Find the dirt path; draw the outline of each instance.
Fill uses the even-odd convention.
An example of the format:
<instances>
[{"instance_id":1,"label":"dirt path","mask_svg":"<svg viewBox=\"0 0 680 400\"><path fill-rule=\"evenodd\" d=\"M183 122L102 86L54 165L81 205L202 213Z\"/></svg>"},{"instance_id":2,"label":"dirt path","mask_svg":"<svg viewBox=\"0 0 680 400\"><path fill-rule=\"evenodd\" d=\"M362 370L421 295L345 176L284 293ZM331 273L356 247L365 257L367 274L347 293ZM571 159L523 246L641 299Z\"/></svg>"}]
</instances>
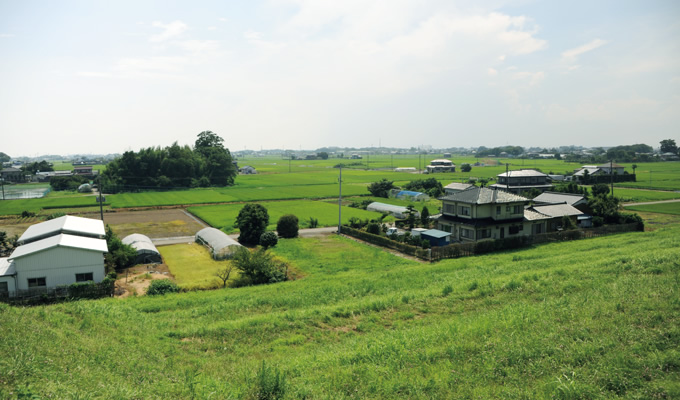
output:
<instances>
[{"instance_id":1,"label":"dirt path","mask_svg":"<svg viewBox=\"0 0 680 400\"><path fill-rule=\"evenodd\" d=\"M647 202L627 203L623 203L624 208L625 207L627 206L646 205L660 204L669 203L680 202L680 199L670 199L672 200L667 200L655 201Z\"/></svg>"},{"instance_id":2,"label":"dirt path","mask_svg":"<svg viewBox=\"0 0 680 400\"><path fill-rule=\"evenodd\" d=\"M156 265L140 265L130 268L119 276L115 283L115 297L122 298L138 295L145 295L148 287L153 280L164 279L174 279L166 264L158 264Z\"/></svg>"}]
</instances>

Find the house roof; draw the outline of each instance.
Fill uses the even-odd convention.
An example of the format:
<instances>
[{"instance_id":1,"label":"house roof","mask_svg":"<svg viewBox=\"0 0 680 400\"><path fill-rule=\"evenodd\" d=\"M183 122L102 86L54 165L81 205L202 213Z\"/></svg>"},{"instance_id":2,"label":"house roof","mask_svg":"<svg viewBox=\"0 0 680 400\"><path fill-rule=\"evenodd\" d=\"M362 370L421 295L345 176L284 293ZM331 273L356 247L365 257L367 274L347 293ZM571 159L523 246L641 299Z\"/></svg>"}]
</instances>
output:
<instances>
[{"instance_id":1,"label":"house roof","mask_svg":"<svg viewBox=\"0 0 680 400\"><path fill-rule=\"evenodd\" d=\"M524 169L522 170L510 171L496 175L499 177L504 177L508 176L512 178L513 177L546 177L547 175L541 172L531 169Z\"/></svg>"},{"instance_id":2,"label":"house roof","mask_svg":"<svg viewBox=\"0 0 680 400\"><path fill-rule=\"evenodd\" d=\"M421 236L423 235L439 239L442 238L453 235L449 232L443 231L435 229L432 229L421 232Z\"/></svg>"},{"instance_id":3,"label":"house roof","mask_svg":"<svg viewBox=\"0 0 680 400\"><path fill-rule=\"evenodd\" d=\"M531 207L532 210L548 216L552 218L567 216L575 216L583 214L582 212L572 206L568 204L555 204L551 205L535 205Z\"/></svg>"},{"instance_id":4,"label":"house roof","mask_svg":"<svg viewBox=\"0 0 680 400\"><path fill-rule=\"evenodd\" d=\"M93 237L101 237L105 236L105 230L103 221L93 219L70 216L64 216L30 226L18 240L21 243L32 242L47 237L62 233Z\"/></svg>"},{"instance_id":5,"label":"house roof","mask_svg":"<svg viewBox=\"0 0 680 400\"><path fill-rule=\"evenodd\" d=\"M0 258L0 276L9 276L17 274L14 266L14 263L9 260L9 259L5 257L6 258Z\"/></svg>"},{"instance_id":6,"label":"house roof","mask_svg":"<svg viewBox=\"0 0 680 400\"><path fill-rule=\"evenodd\" d=\"M466 183L458 183L454 182L445 186L444 189L458 190L461 191L471 187L473 185Z\"/></svg>"},{"instance_id":7,"label":"house roof","mask_svg":"<svg viewBox=\"0 0 680 400\"><path fill-rule=\"evenodd\" d=\"M611 168L625 168L625 167L616 163L612 163L611 166ZM600 168L610 168L610 163L606 163L604 164L597 166Z\"/></svg>"},{"instance_id":8,"label":"house roof","mask_svg":"<svg viewBox=\"0 0 680 400\"><path fill-rule=\"evenodd\" d=\"M583 176L586 170L587 171L589 175L593 175L597 173L602 171L600 168L596 167L584 167L578 171L573 174L576 176Z\"/></svg>"},{"instance_id":9,"label":"house roof","mask_svg":"<svg viewBox=\"0 0 680 400\"><path fill-rule=\"evenodd\" d=\"M35 253L55 247L63 247L87 250L101 252L108 252L108 248L105 240L88 237L77 236L65 234L60 234L55 236L51 236L31 243L18 246L8 258L11 260Z\"/></svg>"},{"instance_id":10,"label":"house roof","mask_svg":"<svg viewBox=\"0 0 680 400\"><path fill-rule=\"evenodd\" d=\"M524 220L529 221L533 221L550 219L551 217L548 216L532 210L530 209L525 209L524 212Z\"/></svg>"},{"instance_id":11,"label":"house roof","mask_svg":"<svg viewBox=\"0 0 680 400\"><path fill-rule=\"evenodd\" d=\"M487 188L482 188L474 186L460 192L442 197L440 200L454 201L471 204L487 204L500 203L523 202L529 202L527 198L500 190L495 190Z\"/></svg>"},{"instance_id":12,"label":"house roof","mask_svg":"<svg viewBox=\"0 0 680 400\"><path fill-rule=\"evenodd\" d=\"M7 167L9 168L5 168L0 172L7 173L12 173L21 172L21 169L14 168L12 167Z\"/></svg>"},{"instance_id":13,"label":"house roof","mask_svg":"<svg viewBox=\"0 0 680 400\"><path fill-rule=\"evenodd\" d=\"M435 159L430 161L431 164L435 162L441 163L452 164L454 163L450 160L446 159Z\"/></svg>"},{"instance_id":14,"label":"house roof","mask_svg":"<svg viewBox=\"0 0 680 400\"><path fill-rule=\"evenodd\" d=\"M548 192L544 192L538 196L533 199L535 203L556 204L565 203L573 206L585 203L586 201L584 196L578 194L566 193Z\"/></svg>"}]
</instances>

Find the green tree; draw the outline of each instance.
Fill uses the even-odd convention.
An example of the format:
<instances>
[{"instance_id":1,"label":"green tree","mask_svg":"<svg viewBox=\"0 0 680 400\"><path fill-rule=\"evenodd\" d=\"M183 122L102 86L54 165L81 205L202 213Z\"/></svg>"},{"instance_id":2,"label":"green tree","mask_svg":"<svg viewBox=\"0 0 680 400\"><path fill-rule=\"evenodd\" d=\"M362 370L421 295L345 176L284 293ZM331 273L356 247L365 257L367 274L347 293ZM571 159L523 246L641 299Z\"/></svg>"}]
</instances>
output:
<instances>
[{"instance_id":1,"label":"green tree","mask_svg":"<svg viewBox=\"0 0 680 400\"><path fill-rule=\"evenodd\" d=\"M277 223L277 232L281 237L286 238L294 238L298 236L299 226L299 221L296 215L288 214L280 217Z\"/></svg>"},{"instance_id":2,"label":"green tree","mask_svg":"<svg viewBox=\"0 0 680 400\"><path fill-rule=\"evenodd\" d=\"M610 190L609 186L606 184L599 183L592 186L591 189L593 196L605 196L609 194Z\"/></svg>"},{"instance_id":3,"label":"green tree","mask_svg":"<svg viewBox=\"0 0 680 400\"><path fill-rule=\"evenodd\" d=\"M44 160L38 162L34 162L26 164L21 168L24 172L32 174L36 174L38 171L43 172L54 171L52 164Z\"/></svg>"},{"instance_id":4,"label":"green tree","mask_svg":"<svg viewBox=\"0 0 680 400\"><path fill-rule=\"evenodd\" d=\"M245 205L240 211L236 219L236 226L240 229L240 234L238 239L242 244L255 245L259 244L260 237L265 231L269 223L269 216L265 207L259 204L250 203Z\"/></svg>"},{"instance_id":5,"label":"green tree","mask_svg":"<svg viewBox=\"0 0 680 400\"><path fill-rule=\"evenodd\" d=\"M275 260L271 254L265 248L260 248L254 251L241 247L235 254L232 260L233 265L241 272L241 275L248 278L251 284L263 284L279 282L286 280L286 272L287 268L286 264Z\"/></svg>"},{"instance_id":6,"label":"green tree","mask_svg":"<svg viewBox=\"0 0 680 400\"><path fill-rule=\"evenodd\" d=\"M429 210L426 206L422 208L421 215L421 222L424 227L429 227L430 222L429 220L430 212L429 214Z\"/></svg>"},{"instance_id":7,"label":"green tree","mask_svg":"<svg viewBox=\"0 0 680 400\"><path fill-rule=\"evenodd\" d=\"M672 153L677 154L678 150L678 148L674 139L665 139L660 142L660 150L663 154L668 152Z\"/></svg>"},{"instance_id":8,"label":"green tree","mask_svg":"<svg viewBox=\"0 0 680 400\"><path fill-rule=\"evenodd\" d=\"M369 233L376 235L379 235L381 231L381 227L379 223L374 222L370 222L366 227L366 232Z\"/></svg>"},{"instance_id":9,"label":"green tree","mask_svg":"<svg viewBox=\"0 0 680 400\"><path fill-rule=\"evenodd\" d=\"M226 284L230 277L230 275L234 267L233 266L230 262L227 262L226 264L221 267L215 272L215 276L220 279L223 283L223 288L225 288Z\"/></svg>"},{"instance_id":10,"label":"green tree","mask_svg":"<svg viewBox=\"0 0 680 400\"><path fill-rule=\"evenodd\" d=\"M123 243L107 224L106 229L106 239L108 250L104 258L106 267L108 271L119 270L129 267L133 265L137 255L136 250L131 246Z\"/></svg>"},{"instance_id":11,"label":"green tree","mask_svg":"<svg viewBox=\"0 0 680 400\"><path fill-rule=\"evenodd\" d=\"M4 152L0 152L0 162L9 162L11 159L11 157L5 153Z\"/></svg>"},{"instance_id":12,"label":"green tree","mask_svg":"<svg viewBox=\"0 0 680 400\"><path fill-rule=\"evenodd\" d=\"M318 154L317 152L317 157L323 160L327 160L329 157L328 153L326 152L319 152Z\"/></svg>"},{"instance_id":13,"label":"green tree","mask_svg":"<svg viewBox=\"0 0 680 400\"><path fill-rule=\"evenodd\" d=\"M471 164L465 163L461 165L461 172L470 172L472 168Z\"/></svg>"},{"instance_id":14,"label":"green tree","mask_svg":"<svg viewBox=\"0 0 680 400\"><path fill-rule=\"evenodd\" d=\"M199 134L194 147L197 152L202 155L205 161L205 174L210 180L211 184L222 186L233 184L237 172L235 167L232 162L232 158L229 150L224 147L222 138L210 131L204 131Z\"/></svg>"},{"instance_id":15,"label":"green tree","mask_svg":"<svg viewBox=\"0 0 680 400\"><path fill-rule=\"evenodd\" d=\"M260 238L260 244L263 248L267 249L276 246L278 242L278 238L277 234L271 231L268 231L263 233Z\"/></svg>"},{"instance_id":16,"label":"green tree","mask_svg":"<svg viewBox=\"0 0 680 400\"><path fill-rule=\"evenodd\" d=\"M393 180L392 182L384 178L380 181L371 183L368 187L368 190L373 196L387 198L389 195L390 190L395 188Z\"/></svg>"}]
</instances>

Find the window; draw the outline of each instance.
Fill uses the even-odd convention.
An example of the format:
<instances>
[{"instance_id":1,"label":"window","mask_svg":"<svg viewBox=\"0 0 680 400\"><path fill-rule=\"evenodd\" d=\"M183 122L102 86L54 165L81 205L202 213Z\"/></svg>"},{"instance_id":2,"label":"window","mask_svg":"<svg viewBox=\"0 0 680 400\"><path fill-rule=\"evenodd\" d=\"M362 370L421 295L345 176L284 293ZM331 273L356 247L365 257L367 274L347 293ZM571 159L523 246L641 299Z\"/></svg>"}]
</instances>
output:
<instances>
[{"instance_id":1,"label":"window","mask_svg":"<svg viewBox=\"0 0 680 400\"><path fill-rule=\"evenodd\" d=\"M445 213L454 215L455 213L455 205L449 204L445 204L444 207L444 211Z\"/></svg>"},{"instance_id":2,"label":"window","mask_svg":"<svg viewBox=\"0 0 680 400\"><path fill-rule=\"evenodd\" d=\"M470 207L466 207L462 206L458 209L460 209L460 215L464 215L469 216L470 214Z\"/></svg>"},{"instance_id":3,"label":"window","mask_svg":"<svg viewBox=\"0 0 680 400\"><path fill-rule=\"evenodd\" d=\"M93 281L93 273L77 273L79 274L75 274L76 282L84 282Z\"/></svg>"},{"instance_id":4,"label":"window","mask_svg":"<svg viewBox=\"0 0 680 400\"><path fill-rule=\"evenodd\" d=\"M484 230L480 230L479 233L480 238L490 238L491 236L491 230L489 229L482 229Z\"/></svg>"},{"instance_id":5,"label":"window","mask_svg":"<svg viewBox=\"0 0 680 400\"><path fill-rule=\"evenodd\" d=\"M461 228L460 231L460 235L463 239L464 238L474 239L474 232L473 230Z\"/></svg>"},{"instance_id":6,"label":"window","mask_svg":"<svg viewBox=\"0 0 680 400\"><path fill-rule=\"evenodd\" d=\"M496 209L496 214L499 215L501 214L501 206L497 206Z\"/></svg>"},{"instance_id":7,"label":"window","mask_svg":"<svg viewBox=\"0 0 680 400\"><path fill-rule=\"evenodd\" d=\"M506 212L510 212L511 210L511 206L507 205L509 206L506 206Z\"/></svg>"},{"instance_id":8,"label":"window","mask_svg":"<svg viewBox=\"0 0 680 400\"><path fill-rule=\"evenodd\" d=\"M8 282L0 282L0 298L5 298L9 296Z\"/></svg>"},{"instance_id":9,"label":"window","mask_svg":"<svg viewBox=\"0 0 680 400\"><path fill-rule=\"evenodd\" d=\"M521 227L517 226L510 226L509 229L509 234L513 235L518 233L520 229L519 228Z\"/></svg>"},{"instance_id":10,"label":"window","mask_svg":"<svg viewBox=\"0 0 680 400\"><path fill-rule=\"evenodd\" d=\"M28 278L28 287L31 288L46 287L46 277L43 277L39 278Z\"/></svg>"},{"instance_id":11,"label":"window","mask_svg":"<svg viewBox=\"0 0 680 400\"><path fill-rule=\"evenodd\" d=\"M522 206L520 205L515 205L513 211L514 214L521 214L522 212Z\"/></svg>"}]
</instances>

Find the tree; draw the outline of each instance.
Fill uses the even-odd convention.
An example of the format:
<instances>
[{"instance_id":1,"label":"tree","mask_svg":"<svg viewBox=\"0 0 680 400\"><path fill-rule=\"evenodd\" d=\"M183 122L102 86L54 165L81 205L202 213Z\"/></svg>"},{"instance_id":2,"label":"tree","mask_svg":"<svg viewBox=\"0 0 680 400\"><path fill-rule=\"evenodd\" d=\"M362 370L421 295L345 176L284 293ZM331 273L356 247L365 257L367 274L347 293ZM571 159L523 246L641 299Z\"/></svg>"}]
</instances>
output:
<instances>
[{"instance_id":1,"label":"tree","mask_svg":"<svg viewBox=\"0 0 680 400\"><path fill-rule=\"evenodd\" d=\"M54 171L52 164L44 160L38 162L34 162L26 164L21 168L24 172L32 174L36 174L38 171L43 172Z\"/></svg>"},{"instance_id":2,"label":"tree","mask_svg":"<svg viewBox=\"0 0 680 400\"><path fill-rule=\"evenodd\" d=\"M417 191L427 193L431 197L437 198L443 194L444 190L442 185L440 181L435 178L429 178L424 180L420 179L412 181L403 186L404 189L413 191Z\"/></svg>"},{"instance_id":3,"label":"tree","mask_svg":"<svg viewBox=\"0 0 680 400\"><path fill-rule=\"evenodd\" d=\"M389 195L390 190L395 188L393 181L388 180L384 178L380 181L371 183L368 187L368 190L373 196L387 198Z\"/></svg>"},{"instance_id":4,"label":"tree","mask_svg":"<svg viewBox=\"0 0 680 400\"><path fill-rule=\"evenodd\" d=\"M671 139L665 139L660 142L660 151L663 153L668 153L668 152L672 153L677 154L678 150L675 140Z\"/></svg>"},{"instance_id":5,"label":"tree","mask_svg":"<svg viewBox=\"0 0 680 400\"><path fill-rule=\"evenodd\" d=\"M215 276L221 280L222 280L224 289L226 286L226 282L227 282L234 267L231 263L227 263L222 267L221 267L215 272Z\"/></svg>"},{"instance_id":6,"label":"tree","mask_svg":"<svg viewBox=\"0 0 680 400\"><path fill-rule=\"evenodd\" d=\"M236 168L233 164L231 155L228 149L224 148L223 144L224 140L221 137L210 131L204 131L199 133L194 148L198 153L202 155L205 161L205 174L210 180L211 184L224 186L233 184L236 173Z\"/></svg>"},{"instance_id":7,"label":"tree","mask_svg":"<svg viewBox=\"0 0 680 400\"><path fill-rule=\"evenodd\" d=\"M593 194L593 196L605 196L609 194L610 190L608 185L606 184L599 183L592 186L591 190Z\"/></svg>"},{"instance_id":8,"label":"tree","mask_svg":"<svg viewBox=\"0 0 680 400\"><path fill-rule=\"evenodd\" d=\"M107 243L108 251L104 258L106 267L108 271L119 270L129 267L133 265L137 255L136 250L131 246L123 243L107 224L105 237Z\"/></svg>"},{"instance_id":9,"label":"tree","mask_svg":"<svg viewBox=\"0 0 680 400\"><path fill-rule=\"evenodd\" d=\"M255 245L259 244L260 237L265 231L269 223L269 216L266 208L259 204L251 203L245 205L240 211L235 222L240 231L238 241L244 244Z\"/></svg>"},{"instance_id":10,"label":"tree","mask_svg":"<svg viewBox=\"0 0 680 400\"><path fill-rule=\"evenodd\" d=\"M317 157L323 160L327 160L329 157L328 153L326 152L319 152L318 154L317 152Z\"/></svg>"},{"instance_id":11,"label":"tree","mask_svg":"<svg viewBox=\"0 0 680 400\"><path fill-rule=\"evenodd\" d=\"M5 231L0 231L0 257L7 257L11 255L11 254L17 246L18 236L14 235L13 237L9 237Z\"/></svg>"},{"instance_id":12,"label":"tree","mask_svg":"<svg viewBox=\"0 0 680 400\"><path fill-rule=\"evenodd\" d=\"M471 164L465 163L461 165L461 172L470 172L472 168Z\"/></svg>"},{"instance_id":13,"label":"tree","mask_svg":"<svg viewBox=\"0 0 680 400\"><path fill-rule=\"evenodd\" d=\"M635 174L636 168L639 166L636 164L632 164L633 174Z\"/></svg>"},{"instance_id":14,"label":"tree","mask_svg":"<svg viewBox=\"0 0 680 400\"><path fill-rule=\"evenodd\" d=\"M381 231L381 227L379 223L374 222L370 222L366 227L366 232L369 233L376 235L379 235Z\"/></svg>"},{"instance_id":15,"label":"tree","mask_svg":"<svg viewBox=\"0 0 680 400\"><path fill-rule=\"evenodd\" d=\"M429 227L429 222L430 224L429 218L430 214L428 208L425 206L422 211L421 214L421 222L424 227Z\"/></svg>"},{"instance_id":16,"label":"tree","mask_svg":"<svg viewBox=\"0 0 680 400\"><path fill-rule=\"evenodd\" d=\"M263 248L267 249L273 247L275 247L278 242L278 237L275 232L269 231L263 233L260 238L260 244Z\"/></svg>"},{"instance_id":17,"label":"tree","mask_svg":"<svg viewBox=\"0 0 680 400\"><path fill-rule=\"evenodd\" d=\"M415 218L416 211L413 205L408 205L407 207L407 211L408 215L407 219L409 226L410 229L414 229L416 221L416 216Z\"/></svg>"},{"instance_id":18,"label":"tree","mask_svg":"<svg viewBox=\"0 0 680 400\"><path fill-rule=\"evenodd\" d=\"M264 284L285 281L286 277L287 265L274 259L273 257L266 249L262 248L251 252L248 248L241 247L235 254L232 260L233 265L241 272L241 274L249 279L251 284Z\"/></svg>"},{"instance_id":19,"label":"tree","mask_svg":"<svg viewBox=\"0 0 680 400\"><path fill-rule=\"evenodd\" d=\"M0 162L9 162L11 159L11 157L5 153L4 152L0 152Z\"/></svg>"},{"instance_id":20,"label":"tree","mask_svg":"<svg viewBox=\"0 0 680 400\"><path fill-rule=\"evenodd\" d=\"M296 215L288 214L280 217L277 223L277 231L279 235L284 238L294 238L298 236L299 226L299 221Z\"/></svg>"}]
</instances>

